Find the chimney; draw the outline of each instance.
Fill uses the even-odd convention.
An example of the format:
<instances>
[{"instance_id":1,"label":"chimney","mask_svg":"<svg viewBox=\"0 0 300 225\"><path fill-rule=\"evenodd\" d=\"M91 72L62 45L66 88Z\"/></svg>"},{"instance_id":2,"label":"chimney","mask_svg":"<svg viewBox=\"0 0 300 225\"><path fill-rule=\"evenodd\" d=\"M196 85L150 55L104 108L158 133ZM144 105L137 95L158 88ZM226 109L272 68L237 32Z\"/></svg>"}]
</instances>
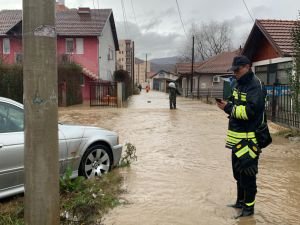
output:
<instances>
[{"instance_id":1,"label":"chimney","mask_svg":"<svg viewBox=\"0 0 300 225\"><path fill-rule=\"evenodd\" d=\"M91 11L89 7L79 7L78 10L78 14L90 14Z\"/></svg>"}]
</instances>

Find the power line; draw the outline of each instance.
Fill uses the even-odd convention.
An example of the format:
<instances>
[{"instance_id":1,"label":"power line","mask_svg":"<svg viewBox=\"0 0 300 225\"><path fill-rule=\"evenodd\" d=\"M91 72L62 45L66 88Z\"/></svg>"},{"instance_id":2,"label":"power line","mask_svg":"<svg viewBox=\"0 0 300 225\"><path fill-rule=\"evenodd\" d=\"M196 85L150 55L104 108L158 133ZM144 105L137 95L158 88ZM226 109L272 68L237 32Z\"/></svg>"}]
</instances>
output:
<instances>
[{"instance_id":1,"label":"power line","mask_svg":"<svg viewBox=\"0 0 300 225\"><path fill-rule=\"evenodd\" d=\"M125 9L124 2L125 1L121 0L122 10L123 12L124 26L126 34L128 35L128 23Z\"/></svg>"},{"instance_id":2,"label":"power line","mask_svg":"<svg viewBox=\"0 0 300 225\"><path fill-rule=\"evenodd\" d=\"M255 22L254 18L253 18L247 5L245 1L246 0L243 0L244 5L246 8L249 15L253 22Z\"/></svg>"},{"instance_id":3,"label":"power line","mask_svg":"<svg viewBox=\"0 0 300 225\"><path fill-rule=\"evenodd\" d=\"M136 25L137 23L137 21L135 11L133 4L133 0L131 0L131 4L134 17L135 21Z\"/></svg>"},{"instance_id":4,"label":"power line","mask_svg":"<svg viewBox=\"0 0 300 225\"><path fill-rule=\"evenodd\" d=\"M177 7L179 15L181 21L182 27L187 38L188 38L188 36L184 25L182 17L181 12L179 5L178 0L176 0Z\"/></svg>"}]
</instances>

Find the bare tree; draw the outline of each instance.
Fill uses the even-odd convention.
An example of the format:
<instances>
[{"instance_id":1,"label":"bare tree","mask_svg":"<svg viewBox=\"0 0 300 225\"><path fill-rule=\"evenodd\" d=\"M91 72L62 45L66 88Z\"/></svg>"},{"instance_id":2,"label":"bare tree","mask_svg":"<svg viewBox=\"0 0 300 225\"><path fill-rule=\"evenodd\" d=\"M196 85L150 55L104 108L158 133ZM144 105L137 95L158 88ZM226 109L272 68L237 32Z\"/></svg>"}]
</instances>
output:
<instances>
[{"instance_id":1,"label":"bare tree","mask_svg":"<svg viewBox=\"0 0 300 225\"><path fill-rule=\"evenodd\" d=\"M226 22L219 23L219 22L212 21L208 23L203 23L200 25L193 23L189 31L189 37L195 36L195 57L196 61L202 61L207 59L211 57L226 51L230 51L232 48L232 27L230 23ZM182 61L190 61L192 53L192 38L186 42L181 54L182 56Z\"/></svg>"}]
</instances>

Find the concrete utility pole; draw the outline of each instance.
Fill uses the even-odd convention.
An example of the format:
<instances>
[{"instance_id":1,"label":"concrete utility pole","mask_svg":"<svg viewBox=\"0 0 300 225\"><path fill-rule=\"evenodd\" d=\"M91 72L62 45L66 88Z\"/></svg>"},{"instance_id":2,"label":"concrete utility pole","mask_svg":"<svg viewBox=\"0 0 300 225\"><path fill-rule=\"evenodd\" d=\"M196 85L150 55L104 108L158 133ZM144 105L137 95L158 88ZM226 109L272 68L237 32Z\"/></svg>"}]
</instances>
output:
<instances>
[{"instance_id":1,"label":"concrete utility pole","mask_svg":"<svg viewBox=\"0 0 300 225\"><path fill-rule=\"evenodd\" d=\"M55 21L55 0L23 0L23 40L24 62L24 96L25 118L25 219L25 225L59 225L59 185L58 140L58 123L57 100L57 67L56 44Z\"/></svg>"},{"instance_id":2,"label":"concrete utility pole","mask_svg":"<svg viewBox=\"0 0 300 225\"><path fill-rule=\"evenodd\" d=\"M192 45L192 65L191 80L191 97L193 97L193 82L194 68L194 41L195 37L193 35L192 40L193 40Z\"/></svg>"},{"instance_id":3,"label":"concrete utility pole","mask_svg":"<svg viewBox=\"0 0 300 225\"><path fill-rule=\"evenodd\" d=\"M137 77L138 81L138 84L140 84L140 78L139 80L140 76L140 63L138 63L138 79Z\"/></svg>"},{"instance_id":4,"label":"concrete utility pole","mask_svg":"<svg viewBox=\"0 0 300 225\"><path fill-rule=\"evenodd\" d=\"M134 92L135 82L135 44L133 40L132 45L133 43L132 50L132 80L133 90Z\"/></svg>"},{"instance_id":5,"label":"concrete utility pole","mask_svg":"<svg viewBox=\"0 0 300 225\"><path fill-rule=\"evenodd\" d=\"M147 70L148 68L147 67L147 62L148 64L147 60L148 62L147 57L147 52L146 54L146 59L145 72L145 84L147 81Z\"/></svg>"}]
</instances>

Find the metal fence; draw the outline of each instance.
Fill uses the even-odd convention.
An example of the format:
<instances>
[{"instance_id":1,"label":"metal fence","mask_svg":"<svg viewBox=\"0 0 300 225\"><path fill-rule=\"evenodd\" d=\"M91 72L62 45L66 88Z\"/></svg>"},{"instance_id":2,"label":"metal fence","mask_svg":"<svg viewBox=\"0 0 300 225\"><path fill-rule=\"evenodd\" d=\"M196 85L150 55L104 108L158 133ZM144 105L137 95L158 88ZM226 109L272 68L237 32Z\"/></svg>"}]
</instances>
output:
<instances>
[{"instance_id":1,"label":"metal fence","mask_svg":"<svg viewBox=\"0 0 300 225\"><path fill-rule=\"evenodd\" d=\"M108 83L94 82L95 83L90 83L90 106L100 106L117 107L117 83L115 82Z\"/></svg>"},{"instance_id":2,"label":"metal fence","mask_svg":"<svg viewBox=\"0 0 300 225\"><path fill-rule=\"evenodd\" d=\"M208 103L211 98L223 98L223 89L216 89L212 88L202 89L196 89L192 92L188 89L186 88L184 88L180 90L182 96L186 97L190 97L194 99L194 98L204 100L206 100Z\"/></svg>"},{"instance_id":3,"label":"metal fence","mask_svg":"<svg viewBox=\"0 0 300 225\"><path fill-rule=\"evenodd\" d=\"M266 85L265 87L267 91L266 111L267 113L268 119L272 120L274 122L278 122L292 127L299 128L300 128L300 113L296 111L296 106L295 102L292 97L292 95L291 88L287 85Z\"/></svg>"}]
</instances>

